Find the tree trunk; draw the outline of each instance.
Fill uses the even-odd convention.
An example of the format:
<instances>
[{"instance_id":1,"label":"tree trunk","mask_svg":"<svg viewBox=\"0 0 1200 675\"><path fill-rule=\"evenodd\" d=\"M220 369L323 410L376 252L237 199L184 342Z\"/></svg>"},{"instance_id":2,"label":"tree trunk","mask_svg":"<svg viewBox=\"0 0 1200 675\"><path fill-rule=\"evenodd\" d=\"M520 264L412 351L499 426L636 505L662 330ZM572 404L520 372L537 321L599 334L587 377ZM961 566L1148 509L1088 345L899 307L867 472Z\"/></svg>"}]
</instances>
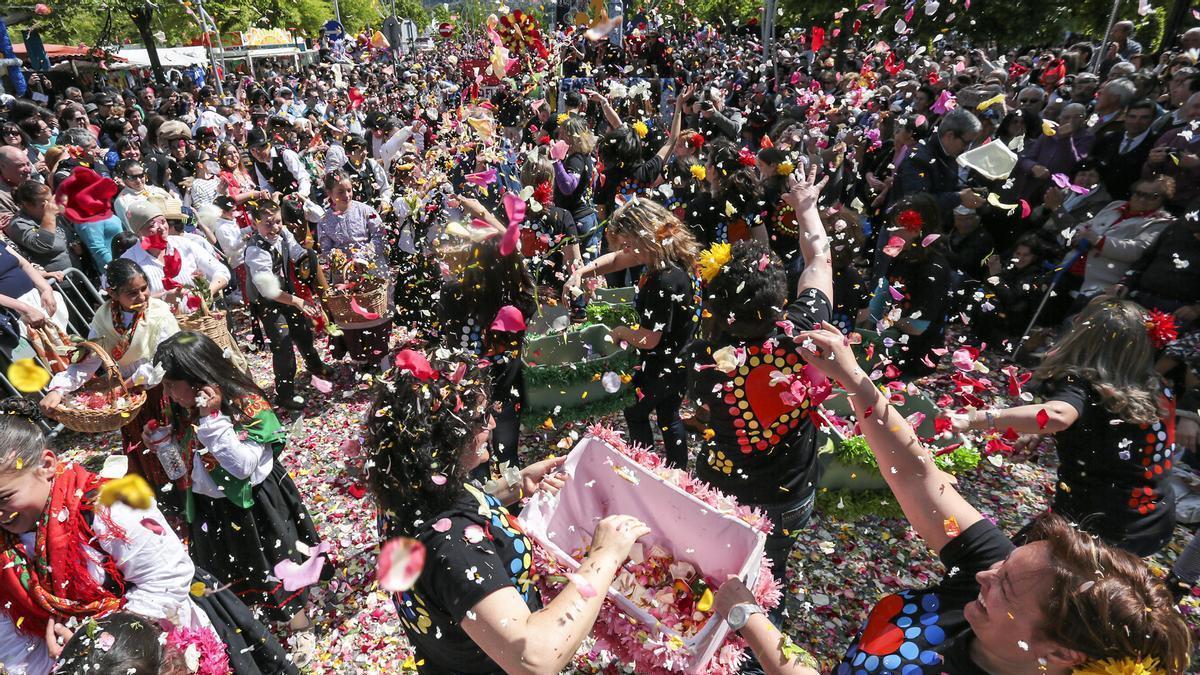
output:
<instances>
[{"instance_id":1,"label":"tree trunk","mask_svg":"<svg viewBox=\"0 0 1200 675\"><path fill-rule=\"evenodd\" d=\"M1186 19L1189 2L1186 0L1175 0L1167 14L1166 24L1164 30L1163 38L1159 47L1159 53L1176 46L1184 23Z\"/></svg>"},{"instance_id":2,"label":"tree trunk","mask_svg":"<svg viewBox=\"0 0 1200 675\"><path fill-rule=\"evenodd\" d=\"M147 4L142 9L130 12L130 17L136 28L146 48L156 83L161 86L166 86L166 81L159 58L155 41L152 31L152 8Z\"/></svg>"}]
</instances>

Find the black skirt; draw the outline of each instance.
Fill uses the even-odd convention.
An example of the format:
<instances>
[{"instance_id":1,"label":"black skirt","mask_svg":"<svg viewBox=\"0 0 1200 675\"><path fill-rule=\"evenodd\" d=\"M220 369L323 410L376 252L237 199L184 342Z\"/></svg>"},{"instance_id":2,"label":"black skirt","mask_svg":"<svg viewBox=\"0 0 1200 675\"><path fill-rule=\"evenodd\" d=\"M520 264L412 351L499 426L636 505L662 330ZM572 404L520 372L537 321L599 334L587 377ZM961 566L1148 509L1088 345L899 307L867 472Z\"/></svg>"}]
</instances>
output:
<instances>
[{"instance_id":1,"label":"black skirt","mask_svg":"<svg viewBox=\"0 0 1200 675\"><path fill-rule=\"evenodd\" d=\"M293 675L299 672L273 634L253 616L244 602L228 589L212 592L223 585L218 579L197 566L193 581L204 583L209 591L205 596L193 599L208 617L218 637L224 642L231 669L237 675Z\"/></svg>"},{"instance_id":2,"label":"black skirt","mask_svg":"<svg viewBox=\"0 0 1200 675\"><path fill-rule=\"evenodd\" d=\"M294 483L278 460L268 477L252 489L254 504L248 509L241 509L226 499L214 499L194 493L195 518L191 524L191 555L196 564L231 586L231 590L248 605L259 606L274 620L287 621L304 607L306 590L287 591L273 573L275 565L287 558L300 564L307 558L295 547L298 540L311 548L319 545L319 537Z\"/></svg>"}]
</instances>

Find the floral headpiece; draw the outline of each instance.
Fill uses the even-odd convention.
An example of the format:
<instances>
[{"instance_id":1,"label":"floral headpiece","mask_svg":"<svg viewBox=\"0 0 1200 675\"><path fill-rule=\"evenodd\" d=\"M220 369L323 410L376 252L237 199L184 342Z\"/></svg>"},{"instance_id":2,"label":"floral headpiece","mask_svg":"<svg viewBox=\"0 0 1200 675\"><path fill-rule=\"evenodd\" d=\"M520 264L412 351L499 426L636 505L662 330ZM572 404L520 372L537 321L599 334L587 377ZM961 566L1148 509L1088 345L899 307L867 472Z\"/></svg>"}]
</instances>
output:
<instances>
[{"instance_id":1,"label":"floral headpiece","mask_svg":"<svg viewBox=\"0 0 1200 675\"><path fill-rule=\"evenodd\" d=\"M179 626L168 631L166 637L166 645L181 654L188 672L203 675L227 675L232 672L224 644L210 628L191 629L187 627Z\"/></svg>"},{"instance_id":2,"label":"floral headpiece","mask_svg":"<svg viewBox=\"0 0 1200 675\"><path fill-rule=\"evenodd\" d=\"M748 167L754 167L756 164L756 156L754 152L748 149L744 148L739 151L738 161L742 165Z\"/></svg>"},{"instance_id":3,"label":"floral headpiece","mask_svg":"<svg viewBox=\"0 0 1200 675\"><path fill-rule=\"evenodd\" d=\"M1178 330L1173 315L1156 310L1151 310L1145 317L1145 328L1152 344L1156 349L1160 349L1178 338Z\"/></svg>"},{"instance_id":4,"label":"floral headpiece","mask_svg":"<svg viewBox=\"0 0 1200 675\"><path fill-rule=\"evenodd\" d=\"M697 132L690 135L687 140L687 145L697 152L704 147L705 142L705 138L703 134Z\"/></svg>"},{"instance_id":5,"label":"floral headpiece","mask_svg":"<svg viewBox=\"0 0 1200 675\"><path fill-rule=\"evenodd\" d=\"M647 124L643 121L639 120L640 121L633 122L630 126L631 128L639 138L644 138L648 135L649 131Z\"/></svg>"},{"instance_id":6,"label":"floral headpiece","mask_svg":"<svg viewBox=\"0 0 1200 675\"><path fill-rule=\"evenodd\" d=\"M700 254L698 263L699 273L705 284L709 283L718 276L723 268L731 259L731 245L727 243L716 243Z\"/></svg>"},{"instance_id":7,"label":"floral headpiece","mask_svg":"<svg viewBox=\"0 0 1200 675\"><path fill-rule=\"evenodd\" d=\"M1106 659L1090 663L1073 671L1073 675L1166 675L1166 671L1160 667L1157 659L1149 657L1140 660L1129 657L1122 659Z\"/></svg>"},{"instance_id":8,"label":"floral headpiece","mask_svg":"<svg viewBox=\"0 0 1200 675\"><path fill-rule=\"evenodd\" d=\"M694 178L699 181L704 181L707 177L707 172L706 167L700 164L695 164L690 167L690 172L693 177Z\"/></svg>"},{"instance_id":9,"label":"floral headpiece","mask_svg":"<svg viewBox=\"0 0 1200 675\"><path fill-rule=\"evenodd\" d=\"M913 209L907 209L900 211L895 222L909 232L920 233L923 225L923 219L920 213Z\"/></svg>"},{"instance_id":10,"label":"floral headpiece","mask_svg":"<svg viewBox=\"0 0 1200 675\"><path fill-rule=\"evenodd\" d=\"M795 168L794 164L789 160L783 160L777 167L776 171L778 175L786 177L791 175L794 172Z\"/></svg>"}]
</instances>

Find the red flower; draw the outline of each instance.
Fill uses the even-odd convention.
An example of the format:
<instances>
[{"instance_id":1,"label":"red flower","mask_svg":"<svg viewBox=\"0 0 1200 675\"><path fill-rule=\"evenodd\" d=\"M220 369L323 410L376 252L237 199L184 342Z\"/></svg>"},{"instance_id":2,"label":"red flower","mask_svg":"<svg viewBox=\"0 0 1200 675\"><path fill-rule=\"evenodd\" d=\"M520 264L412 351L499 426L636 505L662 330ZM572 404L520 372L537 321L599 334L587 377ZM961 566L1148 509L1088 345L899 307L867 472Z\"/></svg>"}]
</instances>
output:
<instances>
[{"instance_id":1,"label":"red flower","mask_svg":"<svg viewBox=\"0 0 1200 675\"><path fill-rule=\"evenodd\" d=\"M550 204L553 199L553 191L549 182L547 181L543 181L536 186L533 193L533 198L538 202L545 206Z\"/></svg>"},{"instance_id":2,"label":"red flower","mask_svg":"<svg viewBox=\"0 0 1200 675\"><path fill-rule=\"evenodd\" d=\"M694 133L688 138L687 144L694 150L698 151L705 145L705 137L700 133Z\"/></svg>"},{"instance_id":3,"label":"red flower","mask_svg":"<svg viewBox=\"0 0 1200 675\"><path fill-rule=\"evenodd\" d=\"M744 148L739 151L739 163L747 167L754 167L756 164L756 155L748 149Z\"/></svg>"},{"instance_id":4,"label":"red flower","mask_svg":"<svg viewBox=\"0 0 1200 675\"><path fill-rule=\"evenodd\" d=\"M899 213L896 219L896 223L901 226L907 231L914 233L920 233L923 225L923 219L919 213L912 209L905 209Z\"/></svg>"},{"instance_id":5,"label":"red flower","mask_svg":"<svg viewBox=\"0 0 1200 675\"><path fill-rule=\"evenodd\" d=\"M202 302L200 297L195 295L189 295L186 300L186 307L188 310L193 312L198 310L201 308Z\"/></svg>"},{"instance_id":6,"label":"red flower","mask_svg":"<svg viewBox=\"0 0 1200 675\"><path fill-rule=\"evenodd\" d=\"M1157 349L1161 349L1178 337L1178 332L1173 315L1156 310L1152 310L1145 318L1145 326L1152 345Z\"/></svg>"}]
</instances>

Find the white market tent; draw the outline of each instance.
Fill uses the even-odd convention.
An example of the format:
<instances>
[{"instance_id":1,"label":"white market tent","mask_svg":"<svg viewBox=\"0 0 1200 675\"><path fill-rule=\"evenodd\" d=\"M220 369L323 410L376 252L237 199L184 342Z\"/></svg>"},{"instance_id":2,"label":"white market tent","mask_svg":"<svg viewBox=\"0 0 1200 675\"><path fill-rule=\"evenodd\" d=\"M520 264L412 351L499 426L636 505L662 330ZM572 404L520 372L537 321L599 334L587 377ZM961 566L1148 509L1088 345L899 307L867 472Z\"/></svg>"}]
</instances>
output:
<instances>
[{"instance_id":1,"label":"white market tent","mask_svg":"<svg viewBox=\"0 0 1200 675\"><path fill-rule=\"evenodd\" d=\"M159 48L157 52L162 66L169 67L205 66L209 63L207 49L202 46L191 46L187 47L177 47ZM118 54L136 66L148 68L151 64L147 49L135 47L122 47Z\"/></svg>"}]
</instances>

